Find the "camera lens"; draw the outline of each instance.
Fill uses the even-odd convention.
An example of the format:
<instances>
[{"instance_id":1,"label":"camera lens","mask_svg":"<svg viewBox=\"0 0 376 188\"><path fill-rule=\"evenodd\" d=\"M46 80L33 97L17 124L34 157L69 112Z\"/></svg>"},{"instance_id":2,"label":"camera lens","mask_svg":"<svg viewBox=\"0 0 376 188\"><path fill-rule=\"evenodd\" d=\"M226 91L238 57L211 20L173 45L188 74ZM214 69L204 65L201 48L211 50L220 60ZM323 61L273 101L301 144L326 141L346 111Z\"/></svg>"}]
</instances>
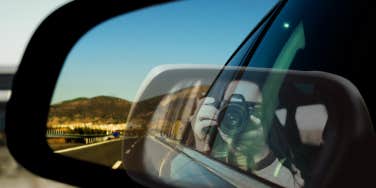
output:
<instances>
[{"instance_id":1,"label":"camera lens","mask_svg":"<svg viewBox=\"0 0 376 188\"><path fill-rule=\"evenodd\" d=\"M243 125L244 126L246 119L248 116L247 108L243 105L235 103L230 103L222 110L219 116L219 120L221 129L225 134L229 135L233 135L242 130Z\"/></svg>"},{"instance_id":2,"label":"camera lens","mask_svg":"<svg viewBox=\"0 0 376 188\"><path fill-rule=\"evenodd\" d=\"M240 125L242 121L242 117L238 110L231 108L227 110L225 115L223 121L224 124L232 127L238 126Z\"/></svg>"}]
</instances>

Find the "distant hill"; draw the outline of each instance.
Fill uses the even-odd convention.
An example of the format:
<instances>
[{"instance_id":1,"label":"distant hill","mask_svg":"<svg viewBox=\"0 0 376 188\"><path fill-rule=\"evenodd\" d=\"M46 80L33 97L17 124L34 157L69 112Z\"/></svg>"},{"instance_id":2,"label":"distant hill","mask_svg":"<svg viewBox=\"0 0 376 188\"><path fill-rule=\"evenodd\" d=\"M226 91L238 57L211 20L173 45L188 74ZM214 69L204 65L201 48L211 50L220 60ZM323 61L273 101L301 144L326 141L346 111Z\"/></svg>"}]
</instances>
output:
<instances>
[{"instance_id":1,"label":"distant hill","mask_svg":"<svg viewBox=\"0 0 376 188\"><path fill-rule=\"evenodd\" d=\"M61 102L61 103L51 105L49 114L48 125L49 126L60 124L82 123L105 124L109 124L126 123L132 102L123 99L106 96L97 96L99 97L87 98L78 98ZM156 120L171 120L175 118L181 119L177 117L182 115L180 111L182 107L181 105L190 105L185 107L195 109L192 105L196 102L196 97L208 90L209 86L202 86L197 88L186 88L167 95L157 96L137 103L137 107L134 109L132 119L130 120L131 124L141 125L143 127L148 124L152 117ZM158 107L158 112L155 112L157 105Z\"/></svg>"},{"instance_id":2,"label":"distant hill","mask_svg":"<svg viewBox=\"0 0 376 188\"><path fill-rule=\"evenodd\" d=\"M78 98L61 102L61 103L51 105L49 115L48 125L62 124L75 123L85 123L102 124L121 123L125 123L132 103L126 100L114 97L106 96L98 96L91 98Z\"/></svg>"}]
</instances>

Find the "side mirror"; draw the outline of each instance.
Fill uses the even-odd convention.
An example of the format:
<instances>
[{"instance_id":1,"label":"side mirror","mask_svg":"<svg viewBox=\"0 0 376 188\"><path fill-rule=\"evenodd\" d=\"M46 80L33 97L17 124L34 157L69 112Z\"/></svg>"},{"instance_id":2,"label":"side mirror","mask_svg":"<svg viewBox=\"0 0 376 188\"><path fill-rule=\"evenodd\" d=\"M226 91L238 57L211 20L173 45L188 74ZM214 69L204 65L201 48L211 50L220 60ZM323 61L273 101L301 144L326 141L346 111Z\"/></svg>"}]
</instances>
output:
<instances>
[{"instance_id":1,"label":"side mirror","mask_svg":"<svg viewBox=\"0 0 376 188\"><path fill-rule=\"evenodd\" d=\"M212 185L232 185L240 188L249 185L259 186L276 185L287 187L301 186L310 187L327 186L339 173L348 158L349 146L366 138L372 137L372 126L367 110L357 89L346 79L332 74L321 72L285 71L252 68L226 67L221 71L221 75L242 75L234 80L218 78L208 91L207 95L202 96L200 91L207 90L205 75L219 70L214 68L208 69L192 65L191 67L163 66L156 68L145 80L132 106L127 125L141 130L138 140L132 146L124 145L123 163L128 172L136 177L155 179L170 185L188 187L193 186L206 187ZM258 182L254 180L267 180L268 184Z\"/></svg>"},{"instance_id":2,"label":"side mirror","mask_svg":"<svg viewBox=\"0 0 376 188\"><path fill-rule=\"evenodd\" d=\"M134 19L136 29L125 35L120 32L129 22L118 15L170 1L133 1L105 0L99 1L73 1L54 12L39 26L28 45L19 68L13 80L11 100L7 103L6 116L7 144L12 155L25 168L40 176L82 187L111 187L125 184L129 186L172 187L334 187L350 183L361 184L373 180L368 172L374 169L372 165L375 157L369 150L374 144L374 133L367 109L360 94L353 84L341 77L323 72L309 72L222 66L184 65L156 67L141 86L134 101L132 97L117 94L133 90L144 77L143 73L159 63L175 63L182 60L180 54L190 54L183 62L223 63L227 60L217 60L219 55L227 56L238 44L230 41L234 28L243 28L248 35L225 65L244 65L251 55L258 50L277 19L283 21L283 25L275 25L285 33L287 44L281 44L283 55L278 55L278 66L290 64L292 60L301 61L299 50L310 43L309 30L316 22L303 26L308 22L285 22L285 15L297 9L289 7L286 14L280 14L288 5L287 1L279 1L251 32L248 18L239 12L239 7L245 12L252 12L242 1L229 12L229 5L235 4L227 2L218 9L212 9L212 16L207 16L209 1L198 5L203 14L198 14L194 8L189 11L193 16L192 25L187 24L187 14L174 14L193 7L179 1L180 8L173 11L168 7L163 14L158 10L148 15L149 20L144 21L145 27L140 27L138 18ZM154 35L170 30L157 24L155 15L171 18L170 27L181 31L180 36L173 30L173 39L144 38L169 35ZM55 91L83 80L87 81L64 90L66 96L59 96ZM221 41L236 44L219 52L217 46ZM270 1L270 7L262 3L261 9L266 11L275 3ZM114 32L118 38L107 40L101 36L113 36ZM196 50L199 57L192 54L186 47ZM87 85L96 86L96 92L91 92ZM176 47L182 47L180 53L171 52ZM110 31L100 27L95 33L95 26L106 26ZM88 39L84 37L94 33L100 34ZM170 50L161 50L161 44L168 46ZM72 72L66 71L66 65L72 65ZM187 36L198 36L193 43ZM117 44L127 44L129 48L120 48ZM266 53L257 53L262 56L275 57ZM131 40L119 40L129 35ZM201 35L202 27L208 37ZM175 15L181 15L183 20L176 19ZM203 18L209 18L207 24L203 23ZM103 147L99 152L94 145ZM130 56L125 62L124 53ZM91 39L98 39L94 46ZM141 46L139 38L146 42ZM93 47L91 51L81 47ZM69 83L59 78L68 78ZM228 24L222 23L230 17ZM97 157L101 160L87 160ZM243 26L238 25L243 18ZM303 16L310 19L316 16ZM191 32L196 28L200 32ZM211 49L210 53L202 49ZM118 64L111 64L114 59ZM298 58L293 57L298 52ZM172 60L172 54L177 56Z\"/></svg>"}]
</instances>

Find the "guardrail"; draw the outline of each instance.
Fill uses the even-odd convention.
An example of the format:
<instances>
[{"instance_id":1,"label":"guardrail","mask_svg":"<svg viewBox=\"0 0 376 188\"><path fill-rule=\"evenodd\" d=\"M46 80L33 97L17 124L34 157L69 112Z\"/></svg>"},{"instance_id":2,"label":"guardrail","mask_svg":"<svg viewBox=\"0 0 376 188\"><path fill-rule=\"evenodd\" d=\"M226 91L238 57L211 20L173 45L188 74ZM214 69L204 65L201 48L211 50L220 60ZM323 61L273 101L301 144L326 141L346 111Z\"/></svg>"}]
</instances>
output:
<instances>
[{"instance_id":1,"label":"guardrail","mask_svg":"<svg viewBox=\"0 0 376 188\"><path fill-rule=\"evenodd\" d=\"M18 67L8 67L0 66L0 145L1 145L5 143L5 137L3 132L5 127L5 112L6 104L10 97L11 93L12 81L17 68Z\"/></svg>"}]
</instances>

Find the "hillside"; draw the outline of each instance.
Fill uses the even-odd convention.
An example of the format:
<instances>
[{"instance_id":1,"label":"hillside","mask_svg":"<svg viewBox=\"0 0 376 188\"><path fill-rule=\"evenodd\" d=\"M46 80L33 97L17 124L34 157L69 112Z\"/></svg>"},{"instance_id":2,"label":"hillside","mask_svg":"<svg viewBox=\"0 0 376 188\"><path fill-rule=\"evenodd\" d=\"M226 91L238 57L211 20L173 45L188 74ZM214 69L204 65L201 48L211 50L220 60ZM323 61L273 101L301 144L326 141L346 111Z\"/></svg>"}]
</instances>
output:
<instances>
[{"instance_id":1,"label":"hillside","mask_svg":"<svg viewBox=\"0 0 376 188\"><path fill-rule=\"evenodd\" d=\"M51 126L61 124L86 123L99 124L109 124L126 123L132 102L118 98L106 96L97 96L99 97L87 98L78 98L51 105L49 115L48 126ZM132 124L147 125L154 115L154 120L165 120L173 118L170 114L176 111L178 116L182 115L179 109L183 107L179 105L185 104L188 105L188 103L192 105L199 94L207 92L208 86L203 86L196 88L186 88L169 95L159 96L143 101L138 102L131 120ZM157 106L159 106L157 114L155 111ZM166 117L168 111L169 116L169 118Z\"/></svg>"},{"instance_id":2,"label":"hillside","mask_svg":"<svg viewBox=\"0 0 376 188\"><path fill-rule=\"evenodd\" d=\"M125 123L128 115L131 104L132 103L128 101L123 99L113 97L105 96L97 96L99 97L87 98L78 98L62 102L57 104L51 105L49 115L48 125L64 124L75 123L85 123L102 124Z\"/></svg>"}]
</instances>

